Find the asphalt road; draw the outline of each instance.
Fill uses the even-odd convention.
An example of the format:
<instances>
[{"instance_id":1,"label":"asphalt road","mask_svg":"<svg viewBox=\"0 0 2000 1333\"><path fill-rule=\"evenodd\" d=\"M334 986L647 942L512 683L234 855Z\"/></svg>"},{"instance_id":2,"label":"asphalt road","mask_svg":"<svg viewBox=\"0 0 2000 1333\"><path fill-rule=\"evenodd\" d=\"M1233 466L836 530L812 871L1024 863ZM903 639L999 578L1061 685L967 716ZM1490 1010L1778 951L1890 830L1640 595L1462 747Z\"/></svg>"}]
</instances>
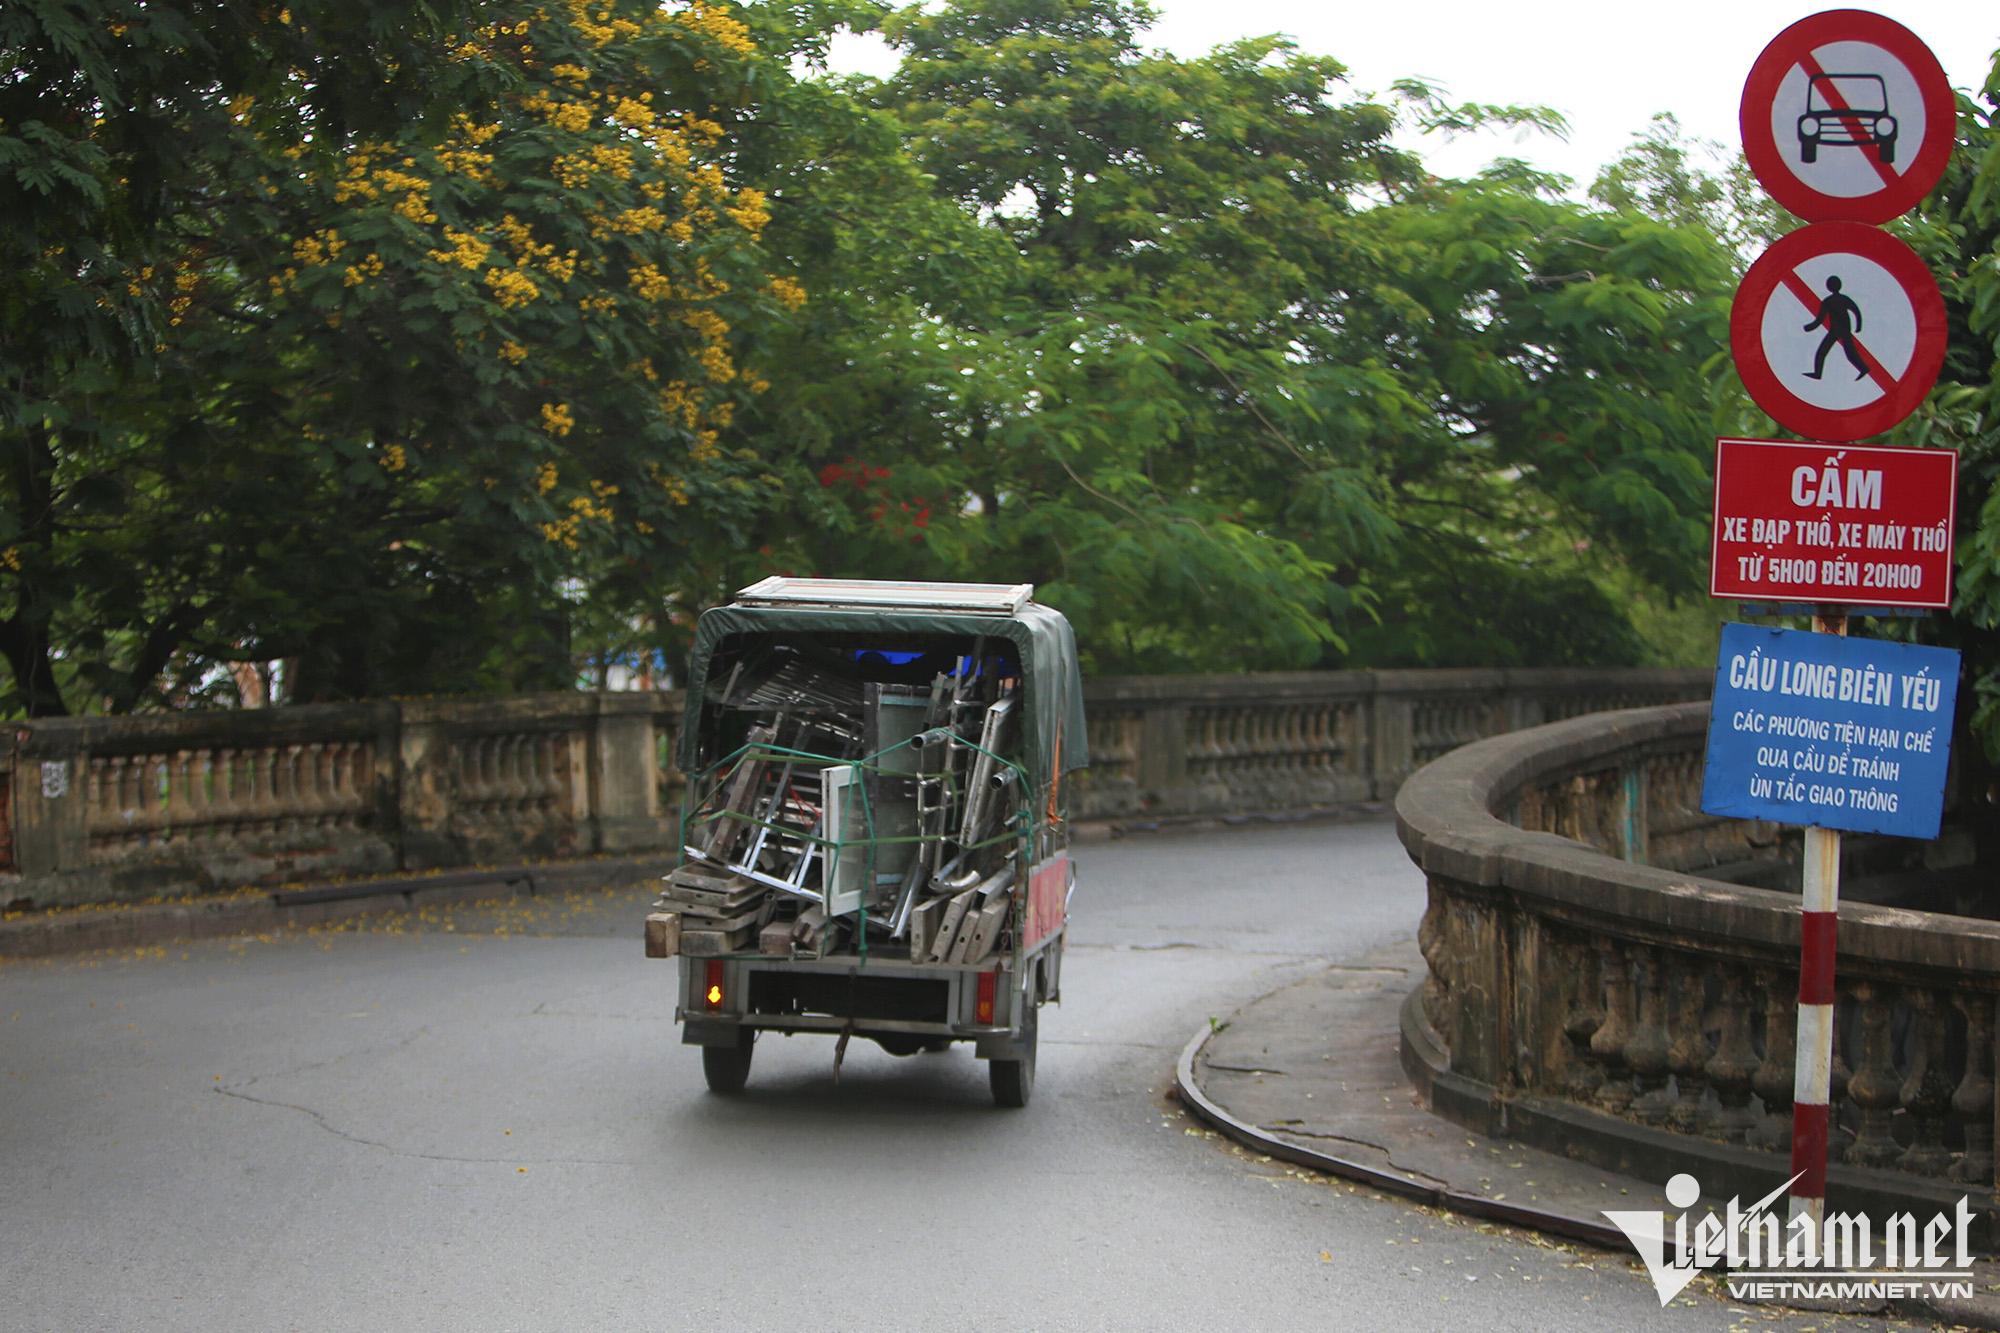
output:
<instances>
[{"instance_id":1,"label":"asphalt road","mask_svg":"<svg viewBox=\"0 0 2000 1333\"><path fill-rule=\"evenodd\" d=\"M641 886L324 932L0 967L0 1328L27 1329L1442 1328L1723 1328L1768 1322L1699 1295L1663 1311L1632 1263L1419 1209L1255 1158L1194 1127L1165 1096L1176 1054L1201 1024L1300 976L1415 932L1423 888L1385 821L1147 835L1081 847L1064 1005L1044 1012L1035 1103L1024 1111L996 1110L968 1048L899 1060L857 1040L836 1082L830 1039L764 1039L744 1097L711 1097L672 1020L671 965L640 956Z\"/></svg>"}]
</instances>

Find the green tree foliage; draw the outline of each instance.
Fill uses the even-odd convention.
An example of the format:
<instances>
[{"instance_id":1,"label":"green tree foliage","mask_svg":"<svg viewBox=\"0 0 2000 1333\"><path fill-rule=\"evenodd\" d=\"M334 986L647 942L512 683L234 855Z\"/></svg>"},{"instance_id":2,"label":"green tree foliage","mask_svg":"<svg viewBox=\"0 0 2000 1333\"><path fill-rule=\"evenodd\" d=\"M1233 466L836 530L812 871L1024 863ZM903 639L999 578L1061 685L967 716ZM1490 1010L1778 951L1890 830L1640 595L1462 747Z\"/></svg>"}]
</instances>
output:
<instances>
[{"instance_id":1,"label":"green tree foliage","mask_svg":"<svg viewBox=\"0 0 2000 1333\"><path fill-rule=\"evenodd\" d=\"M780 325L803 294L767 274L757 240L769 217L764 196L731 180L722 119L787 77L762 58L743 23L706 4L663 11L645 3L431 7L69 4L28 0L0 14L11 79L0 87L0 203L26 222L0 239L6 351L0 371L0 433L8 471L0 504L0 636L19 707L42 714L75 705L127 710L199 680L218 662L295 659L295 698L566 682L577 604L609 624L657 609L694 552L729 543L777 488L758 460L722 438L756 384L742 368L750 329Z\"/></svg>"},{"instance_id":2,"label":"green tree foliage","mask_svg":"<svg viewBox=\"0 0 2000 1333\"><path fill-rule=\"evenodd\" d=\"M1924 410L1893 438L1897 443L1947 445L1960 450L1955 590L1951 615L1935 628L1935 636L1965 653L1965 670L1960 686L1976 747L1959 751L1975 800L1994 801L2000 779L2000 55L1979 97L1960 97L1959 143L1941 186L1904 227L1905 235L1926 259L1946 298L1950 336L1944 370Z\"/></svg>"},{"instance_id":3,"label":"green tree foliage","mask_svg":"<svg viewBox=\"0 0 2000 1333\"><path fill-rule=\"evenodd\" d=\"M1757 219L1662 125L1578 203L1516 162L1467 180L1438 179L1390 139L1398 123L1449 133L1492 123L1561 127L1536 109L1452 104L1420 82L1361 97L1336 61L1263 37L1183 60L1144 47L1150 10L1131 0L969 0L897 10L871 0L776 0L739 6L471 0L439 7L27 0L0 10L0 202L27 222L1 237L0 640L16 710L125 709L194 699L230 664L286 659L293 699L562 684L580 659L681 648L692 611L767 572L1032 580L1076 618L1096 670L1639 661L1633 613L1699 591L1712 434L1743 410L1725 369L1727 294ZM837 27L880 28L902 54L890 79L807 78Z\"/></svg>"},{"instance_id":4,"label":"green tree foliage","mask_svg":"<svg viewBox=\"0 0 2000 1333\"><path fill-rule=\"evenodd\" d=\"M1548 615L1567 615L1589 570L1617 561L1675 596L1695 590L1704 537L1712 364L1723 347L1733 252L1708 226L1652 217L1636 197L1586 208L1514 167L1468 182L1436 180L1388 138L1400 116L1439 128L1548 119L1523 109L1449 106L1422 84L1402 85L1393 104L1347 95L1338 63L1266 37L1185 61L1141 48L1148 10L1124 0L1014 0L905 9L884 25L904 61L853 116L877 135L896 127L950 213L926 213L871 273L848 262L823 280L817 251L795 250L824 338L786 358L773 393L822 492L800 540L766 543L788 565L825 572L1033 578L1078 619L1100 669L1157 670L1291 666L1355 659L1342 635L1358 650L1398 636L1431 664L1492 658L1458 630L1455 589L1523 577ZM826 179L823 196L866 210L865 190ZM878 219L912 218L900 197L873 211ZM868 161L893 162L889 145L872 138ZM1606 639L1633 653L1630 630L1612 626ZM1641 163L1624 180L1665 173Z\"/></svg>"}]
</instances>

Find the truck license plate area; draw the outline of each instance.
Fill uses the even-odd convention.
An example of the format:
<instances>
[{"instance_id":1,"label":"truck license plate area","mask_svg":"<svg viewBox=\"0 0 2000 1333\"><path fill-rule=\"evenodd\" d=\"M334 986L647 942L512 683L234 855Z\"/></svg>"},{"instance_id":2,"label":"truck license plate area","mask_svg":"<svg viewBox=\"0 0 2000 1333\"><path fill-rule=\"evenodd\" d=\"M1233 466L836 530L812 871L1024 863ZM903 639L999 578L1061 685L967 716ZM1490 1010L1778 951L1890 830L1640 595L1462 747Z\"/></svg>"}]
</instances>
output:
<instances>
[{"instance_id":1,"label":"truck license plate area","mask_svg":"<svg viewBox=\"0 0 2000 1333\"><path fill-rule=\"evenodd\" d=\"M949 981L788 972L756 971L750 976L749 1007L753 1013L776 1015L818 1014L865 1020L891 1020L947 1024L951 1022Z\"/></svg>"}]
</instances>

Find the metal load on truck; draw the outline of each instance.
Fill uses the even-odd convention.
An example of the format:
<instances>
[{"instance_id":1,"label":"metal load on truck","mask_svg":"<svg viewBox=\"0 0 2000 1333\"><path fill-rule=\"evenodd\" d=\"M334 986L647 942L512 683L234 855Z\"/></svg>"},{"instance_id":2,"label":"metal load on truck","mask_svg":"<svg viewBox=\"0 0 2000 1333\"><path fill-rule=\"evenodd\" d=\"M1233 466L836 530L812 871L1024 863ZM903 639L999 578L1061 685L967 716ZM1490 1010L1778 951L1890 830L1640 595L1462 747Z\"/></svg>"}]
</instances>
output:
<instances>
[{"instance_id":1,"label":"metal load on truck","mask_svg":"<svg viewBox=\"0 0 2000 1333\"><path fill-rule=\"evenodd\" d=\"M649 927L649 953L712 956L746 950L787 958L881 954L918 963L975 964L1020 943L1028 869L1047 849L1032 845L1055 836L1062 774L1087 763L1073 638L1062 616L1032 604L1030 585L891 584L769 578L702 619L692 666L690 722L682 740L682 767L691 776L682 829L686 862L669 876Z\"/></svg>"}]
</instances>

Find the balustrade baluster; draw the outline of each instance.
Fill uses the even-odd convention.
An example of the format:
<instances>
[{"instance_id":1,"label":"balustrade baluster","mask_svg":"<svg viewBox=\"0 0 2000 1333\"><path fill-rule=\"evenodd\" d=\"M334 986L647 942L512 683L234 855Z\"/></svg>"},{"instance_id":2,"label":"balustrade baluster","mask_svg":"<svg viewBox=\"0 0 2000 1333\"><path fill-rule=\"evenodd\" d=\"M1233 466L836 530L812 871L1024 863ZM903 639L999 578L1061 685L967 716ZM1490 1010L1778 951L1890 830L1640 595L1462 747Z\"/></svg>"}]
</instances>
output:
<instances>
[{"instance_id":1,"label":"balustrade baluster","mask_svg":"<svg viewBox=\"0 0 2000 1333\"><path fill-rule=\"evenodd\" d=\"M1719 1108L1714 1128L1733 1143L1744 1143L1757 1118L1748 1105L1759 1064L1752 1037L1752 1013L1742 968L1730 962L1721 965L1720 1030L1716 1048L1705 1069L1709 1082L1716 1090Z\"/></svg>"},{"instance_id":2,"label":"balustrade baluster","mask_svg":"<svg viewBox=\"0 0 2000 1333\"><path fill-rule=\"evenodd\" d=\"M372 796L374 755L372 746L364 742L351 742L339 747L335 773L343 828L358 826Z\"/></svg>"},{"instance_id":3,"label":"balustrade baluster","mask_svg":"<svg viewBox=\"0 0 2000 1333\"><path fill-rule=\"evenodd\" d=\"M303 805L301 790L302 746L294 744L281 747L276 756L274 791L276 798L278 822L276 831L282 834L290 834L295 830Z\"/></svg>"},{"instance_id":4,"label":"balustrade baluster","mask_svg":"<svg viewBox=\"0 0 2000 1333\"><path fill-rule=\"evenodd\" d=\"M216 747L207 747L201 753L201 771L195 794L201 820L207 837L212 841L225 841L228 833L226 794L226 775L222 766L222 751Z\"/></svg>"},{"instance_id":5,"label":"balustrade baluster","mask_svg":"<svg viewBox=\"0 0 2000 1333\"><path fill-rule=\"evenodd\" d=\"M179 749L169 753L164 762L167 788L162 810L165 840L174 843L185 843L190 839L196 824L197 813L190 796L193 779L194 753L186 749Z\"/></svg>"},{"instance_id":6,"label":"balustrade baluster","mask_svg":"<svg viewBox=\"0 0 2000 1333\"><path fill-rule=\"evenodd\" d=\"M1590 1049L1604 1069L1604 1079L1595 1096L1600 1107L1615 1114L1625 1114L1632 1101L1634 1093L1625 1051L1633 1033L1633 978L1631 960L1620 947L1604 939L1597 944L1605 991L1605 1018L1591 1038Z\"/></svg>"},{"instance_id":7,"label":"balustrade baluster","mask_svg":"<svg viewBox=\"0 0 2000 1333\"><path fill-rule=\"evenodd\" d=\"M135 825L146 835L142 840L150 842L166 826L165 797L167 760L163 755L145 755L140 762L142 774L138 792L138 806L140 816Z\"/></svg>"},{"instance_id":8,"label":"balustrade baluster","mask_svg":"<svg viewBox=\"0 0 2000 1333\"><path fill-rule=\"evenodd\" d=\"M1676 1098L1667 1115L1668 1126L1679 1133L1693 1134L1704 1128L1704 1094L1707 1087L1706 1066L1712 1052L1705 1030L1705 970L1698 957L1682 957L1672 971L1678 989L1673 1006L1673 1040L1666 1056L1675 1080Z\"/></svg>"},{"instance_id":9,"label":"balustrade baluster","mask_svg":"<svg viewBox=\"0 0 2000 1333\"><path fill-rule=\"evenodd\" d=\"M1667 1088L1670 1041L1665 1024L1665 962L1659 952L1641 946L1633 948L1639 998L1638 1017L1624 1055L1633 1072L1637 1088L1631 1111L1644 1123L1663 1124L1674 1099Z\"/></svg>"},{"instance_id":10,"label":"balustrade baluster","mask_svg":"<svg viewBox=\"0 0 2000 1333\"><path fill-rule=\"evenodd\" d=\"M560 798L562 786L560 767L561 759L567 745L567 738L558 734L541 737L536 749L536 767L534 789L534 807L545 814L553 815L563 808Z\"/></svg>"},{"instance_id":11,"label":"balustrade baluster","mask_svg":"<svg viewBox=\"0 0 2000 1333\"><path fill-rule=\"evenodd\" d=\"M1435 1033L1444 1034L1451 1031L1450 1015L1447 1011L1449 980L1444 970L1449 961L1445 955L1443 933L1443 896L1434 890L1428 896L1425 910L1420 920L1417 935L1418 950L1427 964L1422 984L1422 1010Z\"/></svg>"},{"instance_id":12,"label":"balustrade baluster","mask_svg":"<svg viewBox=\"0 0 2000 1333\"><path fill-rule=\"evenodd\" d=\"M1576 979L1562 1031L1569 1044L1568 1065L1562 1091L1568 1099L1580 1103L1589 1102L1603 1085L1605 1074L1591 1048L1592 1039L1605 1020L1599 951L1586 941L1580 941L1564 950L1564 955L1576 970Z\"/></svg>"},{"instance_id":13,"label":"balustrade baluster","mask_svg":"<svg viewBox=\"0 0 2000 1333\"><path fill-rule=\"evenodd\" d=\"M116 779L113 769L113 760L109 758L93 758L88 765L88 781L86 789L85 824L86 837L94 849L113 826L112 812L115 802Z\"/></svg>"},{"instance_id":14,"label":"balustrade baluster","mask_svg":"<svg viewBox=\"0 0 2000 1333\"><path fill-rule=\"evenodd\" d=\"M519 733L498 738L502 810L510 818L524 817L531 811L530 789L528 769L532 761L531 748L535 738Z\"/></svg>"},{"instance_id":15,"label":"balustrade baluster","mask_svg":"<svg viewBox=\"0 0 2000 1333\"><path fill-rule=\"evenodd\" d=\"M107 829L114 838L121 838L130 831L133 824L129 815L135 803L131 789L133 781L131 760L125 756L112 756L107 761L106 787L110 798L103 812Z\"/></svg>"},{"instance_id":16,"label":"balustrade baluster","mask_svg":"<svg viewBox=\"0 0 2000 1333\"><path fill-rule=\"evenodd\" d=\"M562 757L566 750L566 738L559 736L544 737L539 749L540 761L537 800L538 808L547 813L553 814L565 808L562 799L563 788Z\"/></svg>"},{"instance_id":17,"label":"balustrade baluster","mask_svg":"<svg viewBox=\"0 0 2000 1333\"><path fill-rule=\"evenodd\" d=\"M330 742L315 742L307 747L307 772L309 778L311 825L319 830L329 832L338 826L338 793L335 779L336 757L340 745Z\"/></svg>"},{"instance_id":18,"label":"balustrade baluster","mask_svg":"<svg viewBox=\"0 0 2000 1333\"><path fill-rule=\"evenodd\" d=\"M275 829L277 756L273 748L261 747L248 753L251 799L249 805L258 832L265 833Z\"/></svg>"},{"instance_id":19,"label":"balustrade baluster","mask_svg":"<svg viewBox=\"0 0 2000 1333\"><path fill-rule=\"evenodd\" d=\"M341 780L346 814L350 825L358 823L374 798L375 776L375 752L372 744L356 742L344 750Z\"/></svg>"},{"instance_id":20,"label":"balustrade baluster","mask_svg":"<svg viewBox=\"0 0 2000 1333\"><path fill-rule=\"evenodd\" d=\"M468 740L467 747L473 775L471 784L472 814L484 820L494 815L493 805L498 787L498 745L493 736L480 736Z\"/></svg>"},{"instance_id":21,"label":"balustrade baluster","mask_svg":"<svg viewBox=\"0 0 2000 1333\"><path fill-rule=\"evenodd\" d=\"M1218 712L1210 709L1190 709L1187 718L1188 744L1187 772L1192 780L1205 781L1213 778L1218 751L1216 732L1219 722Z\"/></svg>"},{"instance_id":22,"label":"balustrade baluster","mask_svg":"<svg viewBox=\"0 0 2000 1333\"><path fill-rule=\"evenodd\" d=\"M1332 771L1332 718L1333 710L1331 706L1316 706L1301 710L1298 734L1300 768L1306 773L1317 776Z\"/></svg>"},{"instance_id":23,"label":"balustrade baluster","mask_svg":"<svg viewBox=\"0 0 2000 1333\"><path fill-rule=\"evenodd\" d=\"M1764 1107L1764 1118L1748 1135L1749 1146L1785 1154L1792 1149L1792 1090L1799 1085L1795 1059L1798 1052L1798 980L1776 972L1764 981L1764 1059L1749 1082Z\"/></svg>"},{"instance_id":24,"label":"balustrade baluster","mask_svg":"<svg viewBox=\"0 0 2000 1333\"><path fill-rule=\"evenodd\" d=\"M1829 1083L1830 1092L1829 1145L1829 1161L1843 1161L1853 1132L1841 1123L1841 1109L1846 1102L1851 1071L1845 1059L1850 1038L1844 1034L1837 1013L1834 1027L1832 1060Z\"/></svg>"},{"instance_id":25,"label":"balustrade baluster","mask_svg":"<svg viewBox=\"0 0 2000 1333\"><path fill-rule=\"evenodd\" d=\"M540 738L525 734L517 734L506 739L506 789L507 809L510 816L520 818L530 817L534 810L534 798L533 771Z\"/></svg>"},{"instance_id":26,"label":"balustrade baluster","mask_svg":"<svg viewBox=\"0 0 2000 1333\"><path fill-rule=\"evenodd\" d=\"M1857 982L1851 990L1858 1009L1860 1033L1857 1065L1846 1089L1847 1097L1859 1109L1860 1121L1854 1142L1848 1147L1843 1160L1862 1166L1878 1167L1893 1164L1902 1152L1892 1134L1893 1114L1900 1098L1900 1083L1895 1074L1890 1046L1891 1008L1881 987L1869 981Z\"/></svg>"},{"instance_id":27,"label":"balustrade baluster","mask_svg":"<svg viewBox=\"0 0 2000 1333\"><path fill-rule=\"evenodd\" d=\"M1898 1161L1903 1170L1926 1175L1942 1175L1950 1165L1952 1155L1943 1138L1954 1089L1946 1071L1946 1042L1948 1017L1932 991L1921 989L1908 994L1913 1020L1910 1043L1911 1065L1898 1094L1912 1125L1913 1141Z\"/></svg>"},{"instance_id":28,"label":"balustrade baluster","mask_svg":"<svg viewBox=\"0 0 2000 1333\"><path fill-rule=\"evenodd\" d=\"M483 745L488 779L488 804L485 812L488 818L498 822L507 820L513 813L513 785L511 781L511 762L518 736L494 735L486 738Z\"/></svg>"},{"instance_id":29,"label":"balustrade baluster","mask_svg":"<svg viewBox=\"0 0 2000 1333\"><path fill-rule=\"evenodd\" d=\"M1993 1110L1995 1093L1993 1073L1993 997L1983 993L1961 992L1954 1001L1966 1019L1966 1070L1951 1099L1951 1109L1960 1126L1966 1148L1951 1171L1951 1178L1962 1183L1992 1186L1995 1182Z\"/></svg>"}]
</instances>

